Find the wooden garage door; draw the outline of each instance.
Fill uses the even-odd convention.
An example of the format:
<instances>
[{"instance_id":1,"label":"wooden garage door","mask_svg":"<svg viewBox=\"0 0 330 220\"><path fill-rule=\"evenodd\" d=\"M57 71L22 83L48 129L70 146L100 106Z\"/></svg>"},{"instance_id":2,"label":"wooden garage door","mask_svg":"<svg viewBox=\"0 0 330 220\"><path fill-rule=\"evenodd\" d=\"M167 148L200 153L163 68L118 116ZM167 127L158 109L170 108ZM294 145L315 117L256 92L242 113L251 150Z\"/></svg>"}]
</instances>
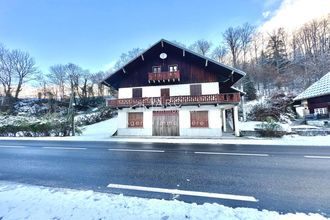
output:
<instances>
[{"instance_id":1,"label":"wooden garage door","mask_svg":"<svg viewBox=\"0 0 330 220\"><path fill-rule=\"evenodd\" d=\"M153 111L153 136L179 136L179 115L178 111Z\"/></svg>"}]
</instances>

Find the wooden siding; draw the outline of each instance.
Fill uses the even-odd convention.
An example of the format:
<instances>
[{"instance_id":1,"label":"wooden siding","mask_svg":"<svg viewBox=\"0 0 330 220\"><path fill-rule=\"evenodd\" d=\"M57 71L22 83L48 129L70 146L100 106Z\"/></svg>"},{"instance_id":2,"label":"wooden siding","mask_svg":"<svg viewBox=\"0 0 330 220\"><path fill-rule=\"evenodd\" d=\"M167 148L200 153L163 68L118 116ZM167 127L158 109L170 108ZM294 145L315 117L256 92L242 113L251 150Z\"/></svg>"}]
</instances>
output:
<instances>
[{"instance_id":1,"label":"wooden siding","mask_svg":"<svg viewBox=\"0 0 330 220\"><path fill-rule=\"evenodd\" d=\"M309 109L311 114L313 114L315 108L328 108L329 113L330 111L330 95L324 95L326 96L321 96L308 99L308 107Z\"/></svg>"},{"instance_id":2,"label":"wooden siding","mask_svg":"<svg viewBox=\"0 0 330 220\"><path fill-rule=\"evenodd\" d=\"M178 71L174 72L174 79L180 79L180 81L176 80L169 80L160 81L164 84L175 84L180 83L184 84L191 83L214 82L219 81L219 74L214 72L211 68L205 67L205 63L195 59L194 57L188 56L183 56L182 52L169 47L166 48L160 48L156 50L153 50L144 55L144 61L140 61L129 66L125 67L125 72L123 71L118 74L117 79L114 79L115 87L122 88L127 87L131 87L150 86L150 78L154 79L157 83L159 78L164 79L163 77L164 75L166 79L173 78L166 74L170 74L169 70L169 66L174 64L178 66ZM153 66L161 66L161 72L158 76L157 73L153 74ZM159 59L159 54L163 52L167 52L168 56L165 60Z\"/></svg>"},{"instance_id":3,"label":"wooden siding","mask_svg":"<svg viewBox=\"0 0 330 220\"><path fill-rule=\"evenodd\" d=\"M179 136L179 115L178 111L153 111L153 136Z\"/></svg>"},{"instance_id":4,"label":"wooden siding","mask_svg":"<svg viewBox=\"0 0 330 220\"><path fill-rule=\"evenodd\" d=\"M194 128L207 128L209 127L208 118L208 111L192 111L190 112L191 120L191 127Z\"/></svg>"},{"instance_id":5,"label":"wooden siding","mask_svg":"<svg viewBox=\"0 0 330 220\"><path fill-rule=\"evenodd\" d=\"M143 128L143 112L129 112L128 115L128 127L131 128Z\"/></svg>"}]
</instances>

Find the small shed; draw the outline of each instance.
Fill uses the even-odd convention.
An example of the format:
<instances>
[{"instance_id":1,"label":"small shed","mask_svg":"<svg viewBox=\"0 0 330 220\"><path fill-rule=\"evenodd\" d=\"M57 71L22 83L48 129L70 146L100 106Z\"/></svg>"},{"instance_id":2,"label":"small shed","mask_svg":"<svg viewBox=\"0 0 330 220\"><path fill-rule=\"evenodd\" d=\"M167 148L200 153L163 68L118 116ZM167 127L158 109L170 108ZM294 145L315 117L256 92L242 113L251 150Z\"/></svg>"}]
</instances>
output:
<instances>
[{"instance_id":1,"label":"small shed","mask_svg":"<svg viewBox=\"0 0 330 220\"><path fill-rule=\"evenodd\" d=\"M294 97L294 101L300 102L302 108L303 106L303 113L305 117L310 115L314 115L315 117L322 118L329 118L330 116L330 72L329 72L309 87L295 98Z\"/></svg>"}]
</instances>

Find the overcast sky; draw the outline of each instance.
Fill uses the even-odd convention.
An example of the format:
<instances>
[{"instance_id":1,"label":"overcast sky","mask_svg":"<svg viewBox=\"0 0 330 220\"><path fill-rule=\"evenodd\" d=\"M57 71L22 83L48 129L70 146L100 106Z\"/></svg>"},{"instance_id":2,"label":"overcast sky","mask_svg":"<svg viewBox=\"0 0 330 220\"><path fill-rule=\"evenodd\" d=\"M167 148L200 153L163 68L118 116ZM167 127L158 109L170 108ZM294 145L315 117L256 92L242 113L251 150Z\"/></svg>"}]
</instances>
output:
<instances>
[{"instance_id":1,"label":"overcast sky","mask_svg":"<svg viewBox=\"0 0 330 220\"><path fill-rule=\"evenodd\" d=\"M307 20L330 12L330 0L196 0L75 0L0 0L0 43L12 49L17 48L28 51L35 58L38 65L43 72L47 72L50 65L72 62L92 71L105 70L112 66L121 54L135 47L145 48L162 38L179 41L188 45L197 40L203 38L210 40L215 44L221 43L221 33L230 26L236 26L248 22L264 30L270 30L278 26L285 26L289 28L293 28Z\"/></svg>"}]
</instances>

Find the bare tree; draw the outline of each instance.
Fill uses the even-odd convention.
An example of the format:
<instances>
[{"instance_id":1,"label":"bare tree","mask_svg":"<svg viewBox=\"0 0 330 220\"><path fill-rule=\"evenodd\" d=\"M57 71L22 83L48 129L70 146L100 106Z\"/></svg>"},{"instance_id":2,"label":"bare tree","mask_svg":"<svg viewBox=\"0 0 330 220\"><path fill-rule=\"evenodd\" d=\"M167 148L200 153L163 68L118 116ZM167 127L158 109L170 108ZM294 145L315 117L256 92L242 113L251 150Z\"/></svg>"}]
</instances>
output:
<instances>
[{"instance_id":1,"label":"bare tree","mask_svg":"<svg viewBox=\"0 0 330 220\"><path fill-rule=\"evenodd\" d=\"M12 61L14 65L14 70L15 76L17 80L17 84L14 98L17 99L19 95L19 94L22 90L23 83L31 79L32 76L38 72L35 61L29 54L30 53L19 50L13 50L11 53Z\"/></svg>"},{"instance_id":2,"label":"bare tree","mask_svg":"<svg viewBox=\"0 0 330 220\"><path fill-rule=\"evenodd\" d=\"M65 66L67 79L68 80L70 87L71 95L75 104L76 106L77 104L76 96L79 92L79 89L80 77L83 71L82 68L77 65L72 63L69 63Z\"/></svg>"},{"instance_id":3,"label":"bare tree","mask_svg":"<svg viewBox=\"0 0 330 220\"><path fill-rule=\"evenodd\" d=\"M243 65L247 64L246 63L246 56L248 52L249 47L252 41L252 38L255 31L255 27L249 24L250 23L245 23L240 29L240 40L243 53Z\"/></svg>"},{"instance_id":4,"label":"bare tree","mask_svg":"<svg viewBox=\"0 0 330 220\"><path fill-rule=\"evenodd\" d=\"M136 57L141 53L143 52L143 49L139 48L133 48L133 49L129 51L126 53L122 53L119 60L115 63L114 68L115 70L118 69L131 60Z\"/></svg>"},{"instance_id":5,"label":"bare tree","mask_svg":"<svg viewBox=\"0 0 330 220\"><path fill-rule=\"evenodd\" d=\"M223 34L224 41L229 50L230 50L232 58L232 63L234 67L237 67L238 63L238 57L241 52L242 46L240 35L240 27L234 27L236 28L230 27L228 29L227 28Z\"/></svg>"},{"instance_id":6,"label":"bare tree","mask_svg":"<svg viewBox=\"0 0 330 220\"><path fill-rule=\"evenodd\" d=\"M225 63L225 56L227 55L228 51L226 47L219 45L221 46L216 47L213 51L212 54L212 58L216 60L221 63Z\"/></svg>"},{"instance_id":7,"label":"bare tree","mask_svg":"<svg viewBox=\"0 0 330 220\"><path fill-rule=\"evenodd\" d=\"M67 78L66 66L61 64L56 64L58 65L54 65L49 68L49 74L47 74L47 77L51 83L56 84L54 85L58 86L60 93L60 98L63 99L65 95L65 85Z\"/></svg>"},{"instance_id":8,"label":"bare tree","mask_svg":"<svg viewBox=\"0 0 330 220\"><path fill-rule=\"evenodd\" d=\"M105 77L106 76L105 72L101 71L98 72L91 75L92 87L95 85L97 85L97 95L100 96L104 96L104 86L101 82Z\"/></svg>"},{"instance_id":9,"label":"bare tree","mask_svg":"<svg viewBox=\"0 0 330 220\"><path fill-rule=\"evenodd\" d=\"M78 95L79 95L81 100L83 101L87 99L89 95L89 82L91 81L90 79L91 75L89 71L90 70L82 70L80 74L80 78L82 81L80 88L81 92L80 93L78 89Z\"/></svg>"},{"instance_id":10,"label":"bare tree","mask_svg":"<svg viewBox=\"0 0 330 220\"><path fill-rule=\"evenodd\" d=\"M12 86L13 78L14 64L11 55L10 51L5 48L4 46L0 45L0 81L3 87L3 90L5 97L10 98L12 97Z\"/></svg>"},{"instance_id":11,"label":"bare tree","mask_svg":"<svg viewBox=\"0 0 330 220\"><path fill-rule=\"evenodd\" d=\"M198 40L192 44L189 48L198 53L204 56L207 56L210 51L210 50L212 46L212 42L208 41L204 39L199 39L201 40Z\"/></svg>"}]
</instances>

